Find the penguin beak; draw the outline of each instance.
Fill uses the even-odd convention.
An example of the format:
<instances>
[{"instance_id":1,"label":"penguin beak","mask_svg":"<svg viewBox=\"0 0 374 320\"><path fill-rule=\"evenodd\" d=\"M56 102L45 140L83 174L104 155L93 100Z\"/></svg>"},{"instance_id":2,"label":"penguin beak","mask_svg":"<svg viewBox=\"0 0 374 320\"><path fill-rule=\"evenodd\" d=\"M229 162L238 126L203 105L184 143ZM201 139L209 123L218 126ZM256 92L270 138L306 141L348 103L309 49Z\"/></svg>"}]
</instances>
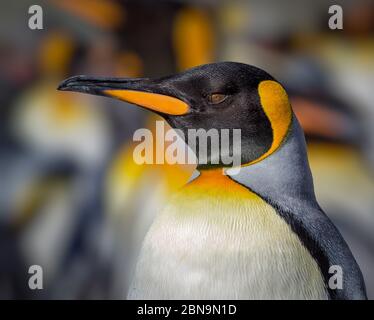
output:
<instances>
[{"instance_id":1,"label":"penguin beak","mask_svg":"<svg viewBox=\"0 0 374 320\"><path fill-rule=\"evenodd\" d=\"M59 86L57 90L79 92L110 97L114 98L140 106L160 114L175 115L182 115L187 114L190 108L188 104L175 95L175 90L170 90L170 88L162 85L162 83L145 78L132 79L120 78L96 78L84 76L75 76L64 80Z\"/></svg>"}]
</instances>

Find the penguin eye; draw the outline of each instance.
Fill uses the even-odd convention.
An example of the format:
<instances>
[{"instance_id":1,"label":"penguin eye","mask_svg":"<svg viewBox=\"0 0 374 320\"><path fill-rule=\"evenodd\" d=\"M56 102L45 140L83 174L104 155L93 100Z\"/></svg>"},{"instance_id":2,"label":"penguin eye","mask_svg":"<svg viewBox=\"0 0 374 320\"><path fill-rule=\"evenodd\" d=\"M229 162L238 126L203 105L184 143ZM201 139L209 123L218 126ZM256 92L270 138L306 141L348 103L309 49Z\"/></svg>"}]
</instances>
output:
<instances>
[{"instance_id":1,"label":"penguin eye","mask_svg":"<svg viewBox=\"0 0 374 320\"><path fill-rule=\"evenodd\" d=\"M218 93L214 93L208 96L209 103L214 104L218 104L224 101L228 96L224 94Z\"/></svg>"}]
</instances>

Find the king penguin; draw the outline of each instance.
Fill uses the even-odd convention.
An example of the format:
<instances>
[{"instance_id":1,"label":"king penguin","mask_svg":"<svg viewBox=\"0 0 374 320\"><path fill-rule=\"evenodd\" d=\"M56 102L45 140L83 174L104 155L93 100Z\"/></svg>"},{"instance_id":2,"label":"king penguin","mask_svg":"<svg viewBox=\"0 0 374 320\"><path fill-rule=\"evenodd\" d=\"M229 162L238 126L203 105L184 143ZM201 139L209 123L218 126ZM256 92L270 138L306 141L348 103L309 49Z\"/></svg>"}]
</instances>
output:
<instances>
[{"instance_id":1,"label":"king penguin","mask_svg":"<svg viewBox=\"0 0 374 320\"><path fill-rule=\"evenodd\" d=\"M307 157L304 134L293 112L286 93L282 85L266 72L253 66L232 62L221 62L196 67L176 75L156 79L95 78L84 76L71 77L60 84L59 90L74 91L117 98L151 110L162 116L174 128L186 132L190 129L241 129L240 170L231 169L223 160L223 152L237 153L232 144L212 151L204 162L197 156L197 171L190 180L168 203L157 215L144 240L128 295L128 299L366 299L365 286L361 272L349 248L337 229L321 209L315 197L312 178ZM339 286L334 280L337 275L342 279Z\"/></svg>"}]
</instances>

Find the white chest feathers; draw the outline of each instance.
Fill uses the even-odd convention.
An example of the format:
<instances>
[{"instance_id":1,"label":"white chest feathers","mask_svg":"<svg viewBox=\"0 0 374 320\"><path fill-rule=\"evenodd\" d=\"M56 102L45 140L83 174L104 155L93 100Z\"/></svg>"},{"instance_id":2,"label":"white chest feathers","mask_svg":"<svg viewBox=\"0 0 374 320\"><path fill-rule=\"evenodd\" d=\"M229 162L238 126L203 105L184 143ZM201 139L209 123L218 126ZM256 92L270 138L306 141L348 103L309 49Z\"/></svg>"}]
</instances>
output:
<instances>
[{"instance_id":1,"label":"white chest feathers","mask_svg":"<svg viewBox=\"0 0 374 320\"><path fill-rule=\"evenodd\" d=\"M326 299L327 295L322 276L316 262L287 224L276 212L273 208L256 195L226 177L213 180L211 174L202 176L188 185L174 198L155 220L146 237L139 257L135 274L128 296L131 299Z\"/></svg>"}]
</instances>

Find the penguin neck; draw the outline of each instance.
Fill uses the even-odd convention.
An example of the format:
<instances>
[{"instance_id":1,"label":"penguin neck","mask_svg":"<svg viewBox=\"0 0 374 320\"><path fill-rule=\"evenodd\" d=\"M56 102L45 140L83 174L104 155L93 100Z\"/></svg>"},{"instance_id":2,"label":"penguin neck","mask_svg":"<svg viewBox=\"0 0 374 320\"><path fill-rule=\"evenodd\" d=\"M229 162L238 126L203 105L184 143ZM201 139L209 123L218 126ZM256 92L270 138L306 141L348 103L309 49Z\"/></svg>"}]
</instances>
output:
<instances>
[{"instance_id":1,"label":"penguin neck","mask_svg":"<svg viewBox=\"0 0 374 320\"><path fill-rule=\"evenodd\" d=\"M254 192L265 198L270 199L275 203L282 204L292 200L304 201L316 203L312 176L308 161L304 134L295 116L293 115L291 126L289 131L285 139L280 147L275 152L259 162L246 166L242 166L238 173L230 169L225 170L226 175L233 180L245 186ZM200 172L196 172L192 177L191 181L198 176Z\"/></svg>"}]
</instances>

